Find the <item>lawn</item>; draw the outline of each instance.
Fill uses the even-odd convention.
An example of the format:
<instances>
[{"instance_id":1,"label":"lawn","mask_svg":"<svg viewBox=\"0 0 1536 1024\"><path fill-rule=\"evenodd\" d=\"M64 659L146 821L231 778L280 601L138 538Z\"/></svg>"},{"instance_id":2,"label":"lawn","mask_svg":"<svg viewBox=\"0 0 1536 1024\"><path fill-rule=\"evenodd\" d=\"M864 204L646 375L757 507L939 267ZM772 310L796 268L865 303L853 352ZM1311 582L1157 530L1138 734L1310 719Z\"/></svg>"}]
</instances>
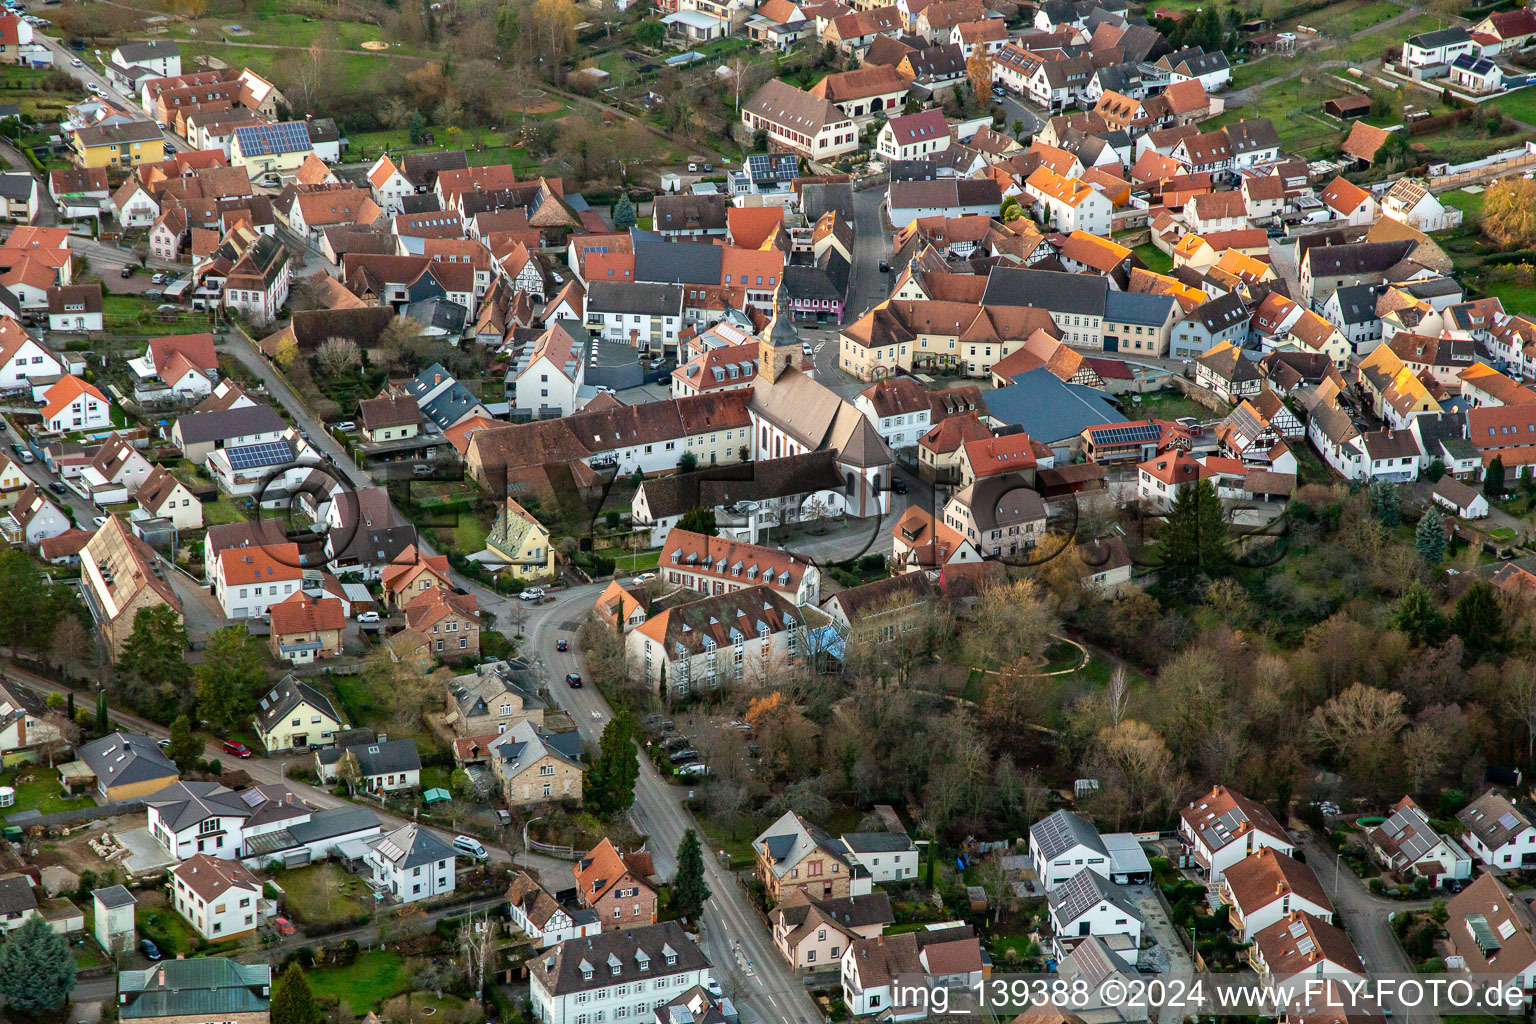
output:
<instances>
[{"instance_id":1,"label":"lawn","mask_svg":"<svg viewBox=\"0 0 1536 1024\"><path fill-rule=\"evenodd\" d=\"M1530 124L1536 123L1536 86L1528 86L1488 101L1487 107L1496 107L1507 117Z\"/></svg>"},{"instance_id":2,"label":"lawn","mask_svg":"<svg viewBox=\"0 0 1536 1024\"><path fill-rule=\"evenodd\" d=\"M163 316L156 311L157 303L135 295L104 294L103 299L103 319L106 329L117 334L133 334L155 336L207 332L210 328L208 314L188 311Z\"/></svg>"},{"instance_id":3,"label":"lawn","mask_svg":"<svg viewBox=\"0 0 1536 1024\"><path fill-rule=\"evenodd\" d=\"M615 557L615 571L631 573L647 571L656 569L659 563L660 548L654 550L620 555Z\"/></svg>"},{"instance_id":4,"label":"lawn","mask_svg":"<svg viewBox=\"0 0 1536 1024\"><path fill-rule=\"evenodd\" d=\"M328 926L351 921L372 911L373 900L365 882L331 862L280 872L274 879L287 895L282 905L299 922L323 926Z\"/></svg>"},{"instance_id":5,"label":"lawn","mask_svg":"<svg viewBox=\"0 0 1536 1024\"><path fill-rule=\"evenodd\" d=\"M1219 419L1224 414L1211 409L1177 391L1162 390L1139 396L1142 401L1138 404L1130 399L1134 396L1126 396L1126 412L1134 418L1144 418L1177 419L1185 417L1193 417L1199 420Z\"/></svg>"},{"instance_id":6,"label":"lawn","mask_svg":"<svg viewBox=\"0 0 1536 1024\"><path fill-rule=\"evenodd\" d=\"M7 818L23 811L36 810L43 814L57 813L95 806L95 802L89 797L68 798L63 795L57 776L43 765L24 764L12 771L7 771L0 775L0 784L12 786L16 791L14 804L7 810Z\"/></svg>"},{"instance_id":7,"label":"lawn","mask_svg":"<svg viewBox=\"0 0 1536 1024\"><path fill-rule=\"evenodd\" d=\"M1230 90L1236 91L1248 88L1258 83L1280 75L1296 67L1293 60L1276 56L1267 56L1249 60L1247 63L1237 65L1231 68Z\"/></svg>"},{"instance_id":8,"label":"lawn","mask_svg":"<svg viewBox=\"0 0 1536 1024\"><path fill-rule=\"evenodd\" d=\"M1455 189L1448 192L1438 194L1439 200L1445 205L1454 207L1462 211L1466 218L1475 217L1481 213L1485 199L1485 193L1480 186L1477 192L1469 192L1463 189Z\"/></svg>"},{"instance_id":9,"label":"lawn","mask_svg":"<svg viewBox=\"0 0 1536 1024\"><path fill-rule=\"evenodd\" d=\"M1403 9L1388 0L1373 0L1368 3L1331 5L1323 18L1313 15L1309 16L1314 21L1325 21L1327 30L1349 36L1391 19Z\"/></svg>"},{"instance_id":10,"label":"lawn","mask_svg":"<svg viewBox=\"0 0 1536 1024\"><path fill-rule=\"evenodd\" d=\"M1267 87L1253 102L1240 106L1230 107L1222 115L1202 123L1202 129L1209 130L1228 125L1244 119L1270 118L1285 148L1301 152L1335 144L1343 139L1344 128L1321 115L1323 101L1338 95L1343 91L1328 75L1304 73L1296 77Z\"/></svg>"},{"instance_id":11,"label":"lawn","mask_svg":"<svg viewBox=\"0 0 1536 1024\"><path fill-rule=\"evenodd\" d=\"M205 526L213 526L246 521L251 518L247 512L227 496L220 496L217 501L203 503L203 514Z\"/></svg>"},{"instance_id":12,"label":"lawn","mask_svg":"<svg viewBox=\"0 0 1536 1024\"><path fill-rule=\"evenodd\" d=\"M354 963L345 967L316 967L306 972L306 978L312 991L318 996L334 996L341 1002L345 1002L354 1014L369 1012L383 1001L410 990L412 986L411 975L399 953L382 950L373 950L360 955Z\"/></svg>"},{"instance_id":13,"label":"lawn","mask_svg":"<svg viewBox=\"0 0 1536 1024\"><path fill-rule=\"evenodd\" d=\"M367 683L360 675L333 675L330 680L337 699L345 716L353 727L372 728L382 724L386 713L382 701L376 700L374 694Z\"/></svg>"},{"instance_id":14,"label":"lawn","mask_svg":"<svg viewBox=\"0 0 1536 1024\"><path fill-rule=\"evenodd\" d=\"M173 958L178 954L189 954L205 943L202 939L183 918L178 915L166 902L163 895L156 894L152 896L140 896L140 902L135 911L135 918L139 934L153 941L164 957Z\"/></svg>"},{"instance_id":15,"label":"lawn","mask_svg":"<svg viewBox=\"0 0 1536 1024\"><path fill-rule=\"evenodd\" d=\"M531 174L536 168L536 161L518 145L517 127L513 125L500 132L485 128L452 129L442 126L427 126L434 136L434 144L428 145L411 143L406 130L389 130L358 133L350 136L349 158L361 161L372 160L385 151L395 154L443 148L466 149L471 166L509 164ZM560 117L567 111L561 105L556 111L528 115L535 118Z\"/></svg>"},{"instance_id":16,"label":"lawn","mask_svg":"<svg viewBox=\"0 0 1536 1024\"><path fill-rule=\"evenodd\" d=\"M1148 269L1159 274L1169 274L1173 268L1173 262L1171 256L1164 252L1149 241L1133 249L1134 254L1139 257Z\"/></svg>"}]
</instances>

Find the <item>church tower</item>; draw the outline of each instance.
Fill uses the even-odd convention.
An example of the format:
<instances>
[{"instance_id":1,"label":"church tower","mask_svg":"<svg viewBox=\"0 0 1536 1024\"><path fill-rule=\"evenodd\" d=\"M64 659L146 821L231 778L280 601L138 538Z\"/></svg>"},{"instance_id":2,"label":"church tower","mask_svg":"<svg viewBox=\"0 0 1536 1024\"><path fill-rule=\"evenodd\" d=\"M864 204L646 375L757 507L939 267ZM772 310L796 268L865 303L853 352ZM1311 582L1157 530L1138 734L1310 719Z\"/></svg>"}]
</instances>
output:
<instances>
[{"instance_id":1,"label":"church tower","mask_svg":"<svg viewBox=\"0 0 1536 1024\"><path fill-rule=\"evenodd\" d=\"M792 367L799 367L802 357L802 342L794 325L784 285L782 280L775 297L775 312L766 334L759 338L758 367L758 376L773 384Z\"/></svg>"}]
</instances>

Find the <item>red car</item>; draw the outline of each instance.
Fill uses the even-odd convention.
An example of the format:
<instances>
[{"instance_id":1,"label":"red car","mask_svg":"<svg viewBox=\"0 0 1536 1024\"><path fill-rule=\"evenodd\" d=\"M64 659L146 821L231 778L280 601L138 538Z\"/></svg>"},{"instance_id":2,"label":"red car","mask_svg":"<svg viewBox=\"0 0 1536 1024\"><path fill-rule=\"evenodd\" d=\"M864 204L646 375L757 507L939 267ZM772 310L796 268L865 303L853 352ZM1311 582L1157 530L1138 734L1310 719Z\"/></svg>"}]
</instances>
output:
<instances>
[{"instance_id":1,"label":"red car","mask_svg":"<svg viewBox=\"0 0 1536 1024\"><path fill-rule=\"evenodd\" d=\"M281 935L293 935L296 929L290 920L282 916L274 918L274 929Z\"/></svg>"},{"instance_id":2,"label":"red car","mask_svg":"<svg viewBox=\"0 0 1536 1024\"><path fill-rule=\"evenodd\" d=\"M556 641L556 650L562 652L568 651L569 647L568 640L562 639Z\"/></svg>"},{"instance_id":3,"label":"red car","mask_svg":"<svg viewBox=\"0 0 1536 1024\"><path fill-rule=\"evenodd\" d=\"M252 756L251 750L242 743L235 741L224 741L222 747L224 751L240 758L248 758Z\"/></svg>"}]
</instances>

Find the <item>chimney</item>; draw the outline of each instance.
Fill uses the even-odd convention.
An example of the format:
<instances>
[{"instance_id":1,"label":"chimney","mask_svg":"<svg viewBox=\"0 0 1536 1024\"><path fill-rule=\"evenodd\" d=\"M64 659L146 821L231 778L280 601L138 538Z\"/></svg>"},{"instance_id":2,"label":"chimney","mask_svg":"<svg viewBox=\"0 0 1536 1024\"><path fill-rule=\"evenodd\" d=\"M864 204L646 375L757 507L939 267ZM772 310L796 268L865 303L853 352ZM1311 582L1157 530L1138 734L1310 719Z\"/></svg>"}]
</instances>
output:
<instances>
[{"instance_id":1,"label":"chimney","mask_svg":"<svg viewBox=\"0 0 1536 1024\"><path fill-rule=\"evenodd\" d=\"M158 972L157 984L163 986L166 984L165 973L162 967Z\"/></svg>"}]
</instances>

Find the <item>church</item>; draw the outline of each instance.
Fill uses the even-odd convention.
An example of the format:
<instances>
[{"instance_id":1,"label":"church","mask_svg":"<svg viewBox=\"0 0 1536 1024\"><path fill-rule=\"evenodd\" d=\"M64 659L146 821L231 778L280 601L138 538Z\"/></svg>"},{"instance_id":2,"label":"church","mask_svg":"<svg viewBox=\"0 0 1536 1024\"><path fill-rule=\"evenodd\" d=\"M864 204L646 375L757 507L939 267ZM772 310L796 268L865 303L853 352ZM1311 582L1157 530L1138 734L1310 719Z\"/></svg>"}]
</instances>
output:
<instances>
[{"instance_id":1,"label":"church","mask_svg":"<svg viewBox=\"0 0 1536 1024\"><path fill-rule=\"evenodd\" d=\"M571 476L584 492L601 493L606 479L621 479L636 472L654 476L675 471L682 454L692 451L700 468L750 459L759 464L813 451L835 451L837 471L843 480L842 511L859 518L884 514L888 510L893 458L884 440L855 406L802 370L803 348L781 286L772 320L758 342L758 371L750 388L625 406L606 396L570 416L483 428L469 438L465 456L466 470L484 489L498 496L509 494L536 469Z\"/></svg>"},{"instance_id":2,"label":"church","mask_svg":"<svg viewBox=\"0 0 1536 1024\"><path fill-rule=\"evenodd\" d=\"M882 515L888 511L893 462L891 452L873 425L854 405L801 370L803 347L781 286L769 330L759 339L758 372L751 386L747 409L752 425L754 461L760 463L823 449L837 452L837 467L843 478L847 514L859 518Z\"/></svg>"}]
</instances>

